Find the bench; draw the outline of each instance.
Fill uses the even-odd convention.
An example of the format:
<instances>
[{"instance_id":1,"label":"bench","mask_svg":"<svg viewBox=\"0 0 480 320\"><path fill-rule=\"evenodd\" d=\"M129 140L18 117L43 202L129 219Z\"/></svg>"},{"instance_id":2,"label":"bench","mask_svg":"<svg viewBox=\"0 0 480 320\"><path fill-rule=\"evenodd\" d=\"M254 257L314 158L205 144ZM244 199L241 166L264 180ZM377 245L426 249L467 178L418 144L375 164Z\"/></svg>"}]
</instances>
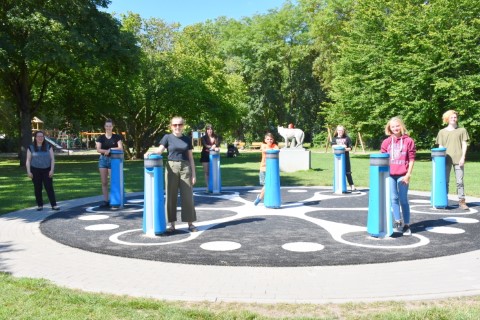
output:
<instances>
[{"instance_id":1,"label":"bench","mask_svg":"<svg viewBox=\"0 0 480 320\"><path fill-rule=\"evenodd\" d=\"M260 149L262 144L264 143L261 142L252 142L250 146L250 149Z\"/></svg>"}]
</instances>

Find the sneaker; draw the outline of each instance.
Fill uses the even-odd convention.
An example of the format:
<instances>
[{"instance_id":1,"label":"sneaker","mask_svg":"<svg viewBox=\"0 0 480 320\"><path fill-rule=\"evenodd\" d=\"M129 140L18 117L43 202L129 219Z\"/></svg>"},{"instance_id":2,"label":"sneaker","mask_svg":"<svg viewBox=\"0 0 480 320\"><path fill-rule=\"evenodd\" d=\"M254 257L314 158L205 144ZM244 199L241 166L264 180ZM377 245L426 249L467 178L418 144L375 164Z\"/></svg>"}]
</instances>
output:
<instances>
[{"instance_id":1,"label":"sneaker","mask_svg":"<svg viewBox=\"0 0 480 320\"><path fill-rule=\"evenodd\" d=\"M109 202L107 201L105 201L98 207L103 208L109 208L110 206Z\"/></svg>"},{"instance_id":2,"label":"sneaker","mask_svg":"<svg viewBox=\"0 0 480 320\"><path fill-rule=\"evenodd\" d=\"M412 234L411 230L409 226L410 225L404 225L402 232L404 236L411 236Z\"/></svg>"},{"instance_id":3,"label":"sneaker","mask_svg":"<svg viewBox=\"0 0 480 320\"><path fill-rule=\"evenodd\" d=\"M52 206L52 210L56 211L60 210L60 207L55 205L56 206Z\"/></svg>"},{"instance_id":4,"label":"sneaker","mask_svg":"<svg viewBox=\"0 0 480 320\"><path fill-rule=\"evenodd\" d=\"M255 207L256 206L260 203L261 199L259 195L257 195L257 197L254 202Z\"/></svg>"},{"instance_id":5,"label":"sneaker","mask_svg":"<svg viewBox=\"0 0 480 320\"><path fill-rule=\"evenodd\" d=\"M395 220L393 226L394 232L401 233L402 231L402 221L400 220Z\"/></svg>"}]
</instances>

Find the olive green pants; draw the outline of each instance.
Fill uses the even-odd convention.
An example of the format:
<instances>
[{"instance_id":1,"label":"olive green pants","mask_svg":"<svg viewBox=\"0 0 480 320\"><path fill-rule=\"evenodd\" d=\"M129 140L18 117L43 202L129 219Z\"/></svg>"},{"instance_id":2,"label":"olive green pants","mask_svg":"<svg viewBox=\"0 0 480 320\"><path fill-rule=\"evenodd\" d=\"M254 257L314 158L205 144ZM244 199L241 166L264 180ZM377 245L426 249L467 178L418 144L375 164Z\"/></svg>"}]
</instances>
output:
<instances>
[{"instance_id":1,"label":"olive green pants","mask_svg":"<svg viewBox=\"0 0 480 320\"><path fill-rule=\"evenodd\" d=\"M166 207L168 222L172 222L177 221L177 210L178 190L180 190L181 208L181 220L184 222L191 222L196 221L196 213L193 198L193 190L191 180L191 169L188 161L168 161L166 168L166 177L165 181L166 187Z\"/></svg>"}]
</instances>

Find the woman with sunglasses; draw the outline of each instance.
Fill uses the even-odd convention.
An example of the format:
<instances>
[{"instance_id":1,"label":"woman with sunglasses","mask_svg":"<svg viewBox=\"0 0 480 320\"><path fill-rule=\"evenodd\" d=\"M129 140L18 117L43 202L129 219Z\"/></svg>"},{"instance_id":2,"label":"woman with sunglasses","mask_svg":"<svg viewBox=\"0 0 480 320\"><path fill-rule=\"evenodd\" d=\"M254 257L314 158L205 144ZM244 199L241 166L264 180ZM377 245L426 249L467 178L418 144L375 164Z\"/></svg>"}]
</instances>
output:
<instances>
[{"instance_id":1,"label":"woman with sunglasses","mask_svg":"<svg viewBox=\"0 0 480 320\"><path fill-rule=\"evenodd\" d=\"M168 160L166 164L166 177L165 181L166 197L166 206L168 221L171 225L167 230L168 234L175 232L175 223L177 219L177 200L178 190L180 190L181 204L181 220L188 223L188 230L195 233L197 229L193 224L196 219L196 214L193 197L193 186L196 182L196 178L195 165L193 155L193 145L191 139L183 134L184 126L184 118L176 116L171 119L171 129L172 133L164 135L160 142L160 146L155 153L161 155L166 148L168 151Z\"/></svg>"},{"instance_id":2,"label":"woman with sunglasses","mask_svg":"<svg viewBox=\"0 0 480 320\"><path fill-rule=\"evenodd\" d=\"M36 131L34 135L34 142L29 147L27 151L26 166L28 176L31 178L34 186L34 191L37 204L37 211L43 210L43 201L42 190L44 185L52 210L57 210L61 209L57 206L53 184L53 179L55 163L53 149L51 145L45 141L45 136L43 131Z\"/></svg>"}]
</instances>

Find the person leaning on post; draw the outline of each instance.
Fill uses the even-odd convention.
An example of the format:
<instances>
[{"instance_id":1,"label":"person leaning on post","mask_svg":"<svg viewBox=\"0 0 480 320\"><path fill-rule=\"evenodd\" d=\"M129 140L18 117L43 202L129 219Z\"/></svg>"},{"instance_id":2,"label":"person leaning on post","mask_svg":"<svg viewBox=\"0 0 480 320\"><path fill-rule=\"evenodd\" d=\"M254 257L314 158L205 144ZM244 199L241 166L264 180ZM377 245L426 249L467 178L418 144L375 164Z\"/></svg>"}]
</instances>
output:
<instances>
[{"instance_id":1,"label":"person leaning on post","mask_svg":"<svg viewBox=\"0 0 480 320\"><path fill-rule=\"evenodd\" d=\"M219 151L219 144L217 135L215 133L211 124L207 124L205 127L205 131L206 131L205 135L201 137L202 149L200 159L203 167L206 187L206 192L209 193L209 186L208 188L209 180L209 171L210 151Z\"/></svg>"},{"instance_id":2,"label":"person leaning on post","mask_svg":"<svg viewBox=\"0 0 480 320\"><path fill-rule=\"evenodd\" d=\"M184 126L184 118L176 116L171 119L171 129L172 133L164 135L157 150L153 153L161 155L166 148L168 151L168 155L166 167L166 176L165 180L166 190L166 207L168 222L172 225L167 229L167 233L171 233L175 232L175 223L177 220L177 210L178 190L180 190L181 204L181 220L188 223L188 230L195 233L197 229L193 224L196 219L196 214L193 197L193 186L196 182L195 162L193 156L193 145L191 139L183 134ZM146 154L147 158L151 154Z\"/></svg>"},{"instance_id":3,"label":"person leaning on post","mask_svg":"<svg viewBox=\"0 0 480 320\"><path fill-rule=\"evenodd\" d=\"M446 148L446 172L447 192L452 166L454 169L456 180L456 186L459 203L459 208L465 210L470 210L466 203L464 188L464 170L467 148L467 141L469 140L469 136L465 128L458 127L458 113L453 110L448 110L442 115L443 122L448 126L439 131L436 138L436 143L441 147Z\"/></svg>"},{"instance_id":4,"label":"person leaning on post","mask_svg":"<svg viewBox=\"0 0 480 320\"><path fill-rule=\"evenodd\" d=\"M113 120L107 119L104 124L105 134L100 135L96 140L96 151L100 154L98 166L101 179L102 191L104 201L102 205L99 206L102 208L106 208L110 207L109 198L109 177L111 173L111 161L110 154L111 150L123 150L122 136L118 134L113 134Z\"/></svg>"}]
</instances>

